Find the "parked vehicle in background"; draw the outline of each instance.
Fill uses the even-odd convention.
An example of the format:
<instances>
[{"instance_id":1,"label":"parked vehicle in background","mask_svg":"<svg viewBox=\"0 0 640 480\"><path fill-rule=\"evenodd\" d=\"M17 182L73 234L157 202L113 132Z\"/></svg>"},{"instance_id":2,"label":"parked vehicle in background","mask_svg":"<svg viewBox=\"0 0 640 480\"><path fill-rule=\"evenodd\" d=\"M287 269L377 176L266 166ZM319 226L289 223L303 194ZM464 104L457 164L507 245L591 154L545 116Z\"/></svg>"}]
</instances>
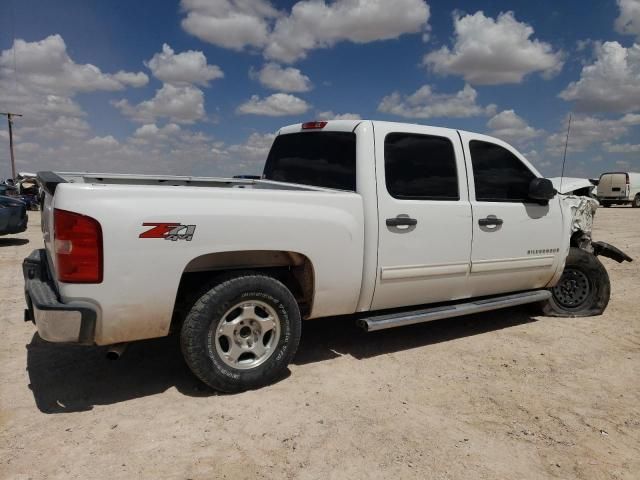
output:
<instances>
[{"instance_id":1,"label":"parked vehicle in background","mask_svg":"<svg viewBox=\"0 0 640 480\"><path fill-rule=\"evenodd\" d=\"M13 183L11 179L1 180L0 178L0 196L9 196L16 193L17 189Z\"/></svg>"},{"instance_id":2,"label":"parked vehicle in background","mask_svg":"<svg viewBox=\"0 0 640 480\"><path fill-rule=\"evenodd\" d=\"M609 172L601 174L597 190L597 197L601 205L608 208L612 205L621 205L630 204L635 208L640 208L640 173L628 172Z\"/></svg>"},{"instance_id":3,"label":"parked vehicle in background","mask_svg":"<svg viewBox=\"0 0 640 480\"><path fill-rule=\"evenodd\" d=\"M367 332L539 301L546 315L570 317L602 314L611 296L608 274L596 255L608 256L620 262L632 259L611 245L590 240L595 199L560 195L516 149L495 138L454 129L364 120L341 120L291 125L278 131L260 179L171 177L43 172L38 176L46 192L42 217L44 247L26 258L23 265L28 309L24 318L35 321L40 336L48 341L108 345L168 335L171 330L180 331L183 356L195 375L215 389L230 392L259 387L281 377L299 345L302 320L350 314Z\"/></svg>"},{"instance_id":4,"label":"parked vehicle in background","mask_svg":"<svg viewBox=\"0 0 640 480\"><path fill-rule=\"evenodd\" d=\"M16 198L5 196L0 196L0 235L20 233L26 230L27 226L28 218L26 211L27 209L25 203Z\"/></svg>"},{"instance_id":5,"label":"parked vehicle in background","mask_svg":"<svg viewBox=\"0 0 640 480\"><path fill-rule=\"evenodd\" d=\"M42 197L42 191L38 183L36 174L30 173L20 172L15 179L15 184L17 191L17 195L27 206L27 210L40 210L40 201Z\"/></svg>"}]
</instances>

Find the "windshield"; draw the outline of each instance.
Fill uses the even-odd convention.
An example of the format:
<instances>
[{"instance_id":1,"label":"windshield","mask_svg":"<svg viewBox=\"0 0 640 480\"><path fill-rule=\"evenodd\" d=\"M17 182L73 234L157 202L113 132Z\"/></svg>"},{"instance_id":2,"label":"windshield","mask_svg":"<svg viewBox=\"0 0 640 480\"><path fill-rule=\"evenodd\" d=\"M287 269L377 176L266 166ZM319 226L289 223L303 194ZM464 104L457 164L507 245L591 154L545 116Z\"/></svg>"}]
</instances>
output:
<instances>
[{"instance_id":1,"label":"windshield","mask_svg":"<svg viewBox=\"0 0 640 480\"><path fill-rule=\"evenodd\" d=\"M276 181L294 183L352 191L356 190L356 135L352 132L304 132L282 135L276 137L265 165L263 178Z\"/></svg>"}]
</instances>

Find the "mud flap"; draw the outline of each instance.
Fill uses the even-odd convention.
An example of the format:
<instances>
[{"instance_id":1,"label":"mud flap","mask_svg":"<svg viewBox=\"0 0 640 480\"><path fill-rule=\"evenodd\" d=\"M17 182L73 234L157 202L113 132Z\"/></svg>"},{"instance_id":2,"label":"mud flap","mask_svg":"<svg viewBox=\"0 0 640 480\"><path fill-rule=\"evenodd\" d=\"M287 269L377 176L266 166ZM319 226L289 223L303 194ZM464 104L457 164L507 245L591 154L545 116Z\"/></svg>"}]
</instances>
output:
<instances>
[{"instance_id":1,"label":"mud flap","mask_svg":"<svg viewBox=\"0 0 640 480\"><path fill-rule=\"evenodd\" d=\"M599 241L593 241L591 244L593 248L593 253L597 256L603 256L614 260L619 263L621 263L625 261L632 262L633 259L616 247L605 242Z\"/></svg>"}]
</instances>

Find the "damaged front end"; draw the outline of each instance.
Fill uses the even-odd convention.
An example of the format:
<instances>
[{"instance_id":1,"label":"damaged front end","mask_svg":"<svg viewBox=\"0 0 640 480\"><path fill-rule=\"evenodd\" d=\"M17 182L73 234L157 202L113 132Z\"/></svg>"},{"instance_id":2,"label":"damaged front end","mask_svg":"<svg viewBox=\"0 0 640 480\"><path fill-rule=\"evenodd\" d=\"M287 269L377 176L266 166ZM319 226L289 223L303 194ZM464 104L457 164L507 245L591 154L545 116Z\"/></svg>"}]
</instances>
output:
<instances>
[{"instance_id":1,"label":"damaged front end","mask_svg":"<svg viewBox=\"0 0 640 480\"><path fill-rule=\"evenodd\" d=\"M633 259L616 247L605 242L592 240L593 219L599 206L598 201L590 197L574 195L562 195L562 203L565 210L571 220L570 226L571 230L571 246L579 248L597 256L603 256L612 259L619 263L626 261L631 262Z\"/></svg>"}]
</instances>

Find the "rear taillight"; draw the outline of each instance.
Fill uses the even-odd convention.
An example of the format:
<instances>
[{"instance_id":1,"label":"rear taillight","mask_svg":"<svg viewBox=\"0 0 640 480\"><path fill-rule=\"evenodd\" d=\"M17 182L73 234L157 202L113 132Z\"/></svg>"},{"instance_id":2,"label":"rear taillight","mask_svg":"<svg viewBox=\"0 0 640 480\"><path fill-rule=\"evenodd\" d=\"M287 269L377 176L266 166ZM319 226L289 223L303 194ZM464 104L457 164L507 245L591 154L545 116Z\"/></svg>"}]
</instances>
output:
<instances>
[{"instance_id":1,"label":"rear taillight","mask_svg":"<svg viewBox=\"0 0 640 480\"><path fill-rule=\"evenodd\" d=\"M83 215L59 209L54 209L54 249L56 257L58 280L67 283L101 283L103 278L103 266L102 233L100 224L93 218Z\"/></svg>"},{"instance_id":2,"label":"rear taillight","mask_svg":"<svg viewBox=\"0 0 640 480\"><path fill-rule=\"evenodd\" d=\"M626 175L626 184L629 185L630 183L630 181L628 173L624 175Z\"/></svg>"}]
</instances>

